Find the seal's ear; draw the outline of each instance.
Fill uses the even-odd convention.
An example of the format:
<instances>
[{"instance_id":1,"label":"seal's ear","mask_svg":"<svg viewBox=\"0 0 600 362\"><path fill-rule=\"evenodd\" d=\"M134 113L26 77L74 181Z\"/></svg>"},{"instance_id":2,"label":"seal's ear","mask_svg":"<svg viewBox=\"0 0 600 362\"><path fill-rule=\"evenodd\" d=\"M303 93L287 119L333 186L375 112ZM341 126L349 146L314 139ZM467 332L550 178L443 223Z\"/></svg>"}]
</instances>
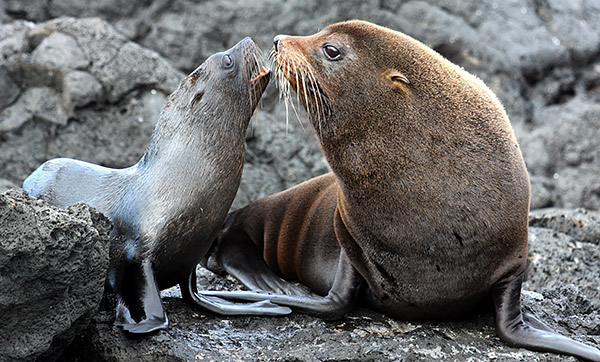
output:
<instances>
[{"instance_id":1,"label":"seal's ear","mask_svg":"<svg viewBox=\"0 0 600 362\"><path fill-rule=\"evenodd\" d=\"M389 81L391 85L398 89L403 91L406 90L406 86L410 84L410 80L402 73L396 70L390 69L384 72L384 77Z\"/></svg>"}]
</instances>

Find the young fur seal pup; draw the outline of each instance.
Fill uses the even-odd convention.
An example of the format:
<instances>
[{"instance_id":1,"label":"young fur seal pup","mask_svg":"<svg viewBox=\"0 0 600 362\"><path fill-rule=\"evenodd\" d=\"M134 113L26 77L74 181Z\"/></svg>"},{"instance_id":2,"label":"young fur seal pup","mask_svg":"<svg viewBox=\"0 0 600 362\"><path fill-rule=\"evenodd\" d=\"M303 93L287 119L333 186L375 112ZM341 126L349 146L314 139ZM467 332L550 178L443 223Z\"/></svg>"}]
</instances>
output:
<instances>
[{"instance_id":1,"label":"young fur seal pup","mask_svg":"<svg viewBox=\"0 0 600 362\"><path fill-rule=\"evenodd\" d=\"M250 38L245 38L229 50L213 55L181 82L164 106L145 154L137 164L125 169L112 169L72 159L62 158L47 161L24 180L23 187L29 194L63 208L81 202L87 203L110 217L114 224L107 281L117 296L116 324L133 333L146 333L168 327L168 320L161 302L159 290L179 284L186 299L216 312L226 314L287 314L291 310L270 303L243 305L195 295L195 266L207 251L219 231L239 185L245 154L245 133L252 114L270 78L270 71L263 66L260 51Z\"/></svg>"},{"instance_id":2,"label":"young fur seal pup","mask_svg":"<svg viewBox=\"0 0 600 362\"><path fill-rule=\"evenodd\" d=\"M251 289L285 294L250 292L205 292L210 295L246 300L267 300L326 318L340 318L361 298L375 310L403 320L458 318L493 298L496 314L496 328L501 339L510 345L577 356L591 360L600 360L599 350L553 332L533 316L521 312L520 295L527 257L528 214L530 189L525 164L506 113L494 94L478 79L419 42L403 34L361 20L332 24L313 36L276 36L274 54L280 71L308 111L325 156L333 172L258 201L230 214L207 262L212 269L225 269ZM272 271L288 279L298 280L320 296L303 295L281 281Z\"/></svg>"}]
</instances>

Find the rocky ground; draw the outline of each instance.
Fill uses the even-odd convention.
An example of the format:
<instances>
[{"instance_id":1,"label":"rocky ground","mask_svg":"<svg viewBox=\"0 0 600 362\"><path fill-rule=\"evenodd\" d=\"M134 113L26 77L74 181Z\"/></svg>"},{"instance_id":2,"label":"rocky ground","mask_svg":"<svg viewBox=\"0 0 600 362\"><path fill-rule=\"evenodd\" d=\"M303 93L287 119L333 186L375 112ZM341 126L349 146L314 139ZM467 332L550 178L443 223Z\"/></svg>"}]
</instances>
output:
<instances>
[{"instance_id":1,"label":"rocky ground","mask_svg":"<svg viewBox=\"0 0 600 362\"><path fill-rule=\"evenodd\" d=\"M331 22L353 18L369 20L412 35L481 78L498 94L510 117L523 151L532 180L532 208L553 207L532 213L529 279L524 303L555 328L598 345L600 330L598 279L599 216L591 210L600 210L600 2L593 0L461 1L337 0L322 2L314 0L286 1L147 0L143 2L54 0L25 1L0 0L0 192L20 185L23 179L42 162L53 157L72 157L112 167L126 167L136 162L144 151L164 100L180 80L212 53L228 48L248 34L267 51L275 34L312 34ZM89 330L79 336L78 348L71 348L62 360L82 360L82 355L99 360L125 360L134 352L148 360L224 360L421 360L429 359L480 360L546 360L547 355L507 348L495 336L488 313L464 322L403 324L362 309L339 322L327 322L297 314L283 318L220 318L186 307L176 295L164 298L174 328L145 339L128 339L110 326L110 314L96 313ZM234 208L327 171L326 167L303 113L298 121L292 113L288 118L272 84L263 97L263 104L247 134L247 161ZM0 226L17 236L22 224L9 224L3 213ZM203 285L216 288L222 281L204 273ZM0 283L10 278L7 269L0 269ZM10 199L29 205L20 195L8 194ZM3 250L4 266L15 256ZM3 248L15 240L1 239ZM15 330L28 324L14 322ZM29 358L43 352L32 350Z\"/></svg>"},{"instance_id":2,"label":"rocky ground","mask_svg":"<svg viewBox=\"0 0 600 362\"><path fill-rule=\"evenodd\" d=\"M0 355L2 361L56 360L63 361L191 361L343 361L354 360L379 361L426 361L430 360L459 361L561 361L573 358L506 347L495 334L491 310L485 310L465 320L441 322L401 322L360 307L341 320L329 322L297 313L280 318L238 317L220 317L184 304L177 288L162 291L162 295L171 323L171 329L148 336L132 338L113 326L114 312L110 294L100 303L108 259L109 220L82 204L63 211L29 197L20 189L0 195L0 286L4 292L0 296L0 312L2 316ZM523 293L523 307L562 333L592 344L600 345L600 298L597 287L600 251L600 213L582 210L545 209L532 213L530 220L529 278ZM240 287L232 280L218 277L198 267L200 287L214 289L234 289Z\"/></svg>"}]
</instances>

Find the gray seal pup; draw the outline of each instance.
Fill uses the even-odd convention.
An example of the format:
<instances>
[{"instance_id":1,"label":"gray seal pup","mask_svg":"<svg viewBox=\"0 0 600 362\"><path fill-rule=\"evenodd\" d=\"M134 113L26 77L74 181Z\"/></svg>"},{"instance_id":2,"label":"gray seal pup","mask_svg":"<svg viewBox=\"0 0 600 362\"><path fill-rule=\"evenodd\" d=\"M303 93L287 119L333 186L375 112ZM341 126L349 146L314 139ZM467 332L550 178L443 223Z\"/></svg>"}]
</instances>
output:
<instances>
[{"instance_id":1,"label":"gray seal pup","mask_svg":"<svg viewBox=\"0 0 600 362\"><path fill-rule=\"evenodd\" d=\"M31 195L63 208L83 201L110 217L114 225L110 250L110 265L106 282L117 296L116 319L115 324L132 333L146 333L168 327L168 319L162 305L159 290L179 284L185 299L215 312L225 314L288 314L290 309L268 303L234 304L214 298L195 295L195 266L207 251L221 227L239 186L245 155L245 134L250 118L270 79L270 70L263 66L260 50L250 38L245 38L229 50L214 54L182 81L178 87L169 97L161 112L147 150L138 163L125 169L113 169L73 159L59 158L46 161L24 181L23 188Z\"/></svg>"}]
</instances>

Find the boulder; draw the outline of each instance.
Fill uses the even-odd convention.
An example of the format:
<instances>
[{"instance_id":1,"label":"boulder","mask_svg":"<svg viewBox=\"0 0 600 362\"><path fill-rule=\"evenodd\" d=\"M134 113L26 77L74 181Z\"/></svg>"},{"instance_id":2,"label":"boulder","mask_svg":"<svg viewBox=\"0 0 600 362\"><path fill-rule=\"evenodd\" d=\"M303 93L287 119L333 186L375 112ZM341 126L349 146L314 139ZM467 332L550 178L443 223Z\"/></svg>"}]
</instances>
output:
<instances>
[{"instance_id":1,"label":"boulder","mask_svg":"<svg viewBox=\"0 0 600 362\"><path fill-rule=\"evenodd\" d=\"M22 190L14 189L0 195L0 291L0 314L2 318L0 325L0 360L7 361L55 360L76 335L85 330L98 307L103 294L108 262L110 222L106 217L85 205L81 204L62 210L30 197Z\"/></svg>"}]
</instances>

